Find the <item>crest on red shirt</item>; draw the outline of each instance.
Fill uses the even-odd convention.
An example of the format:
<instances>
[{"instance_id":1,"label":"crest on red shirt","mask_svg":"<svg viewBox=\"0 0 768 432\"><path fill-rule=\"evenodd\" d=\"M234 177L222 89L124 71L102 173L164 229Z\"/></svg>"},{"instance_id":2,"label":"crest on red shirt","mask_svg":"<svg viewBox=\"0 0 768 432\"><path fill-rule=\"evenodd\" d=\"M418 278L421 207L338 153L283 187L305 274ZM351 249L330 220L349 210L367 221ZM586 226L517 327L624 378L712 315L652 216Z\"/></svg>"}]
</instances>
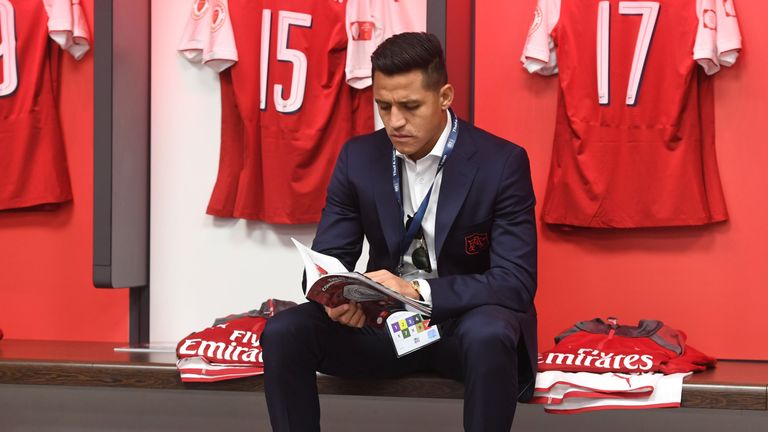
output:
<instances>
[{"instance_id":1,"label":"crest on red shirt","mask_svg":"<svg viewBox=\"0 0 768 432\"><path fill-rule=\"evenodd\" d=\"M722 0L725 13L726 17L735 17L737 16L733 2L733 0Z\"/></svg>"},{"instance_id":2,"label":"crest on red shirt","mask_svg":"<svg viewBox=\"0 0 768 432\"><path fill-rule=\"evenodd\" d=\"M465 250L466 254L471 255L475 255L485 249L489 246L489 238L487 233L475 233L465 237Z\"/></svg>"},{"instance_id":3,"label":"crest on red shirt","mask_svg":"<svg viewBox=\"0 0 768 432\"><path fill-rule=\"evenodd\" d=\"M192 16L195 20L202 18L205 14L209 6L209 0L195 0L193 6L192 12Z\"/></svg>"},{"instance_id":4,"label":"crest on red shirt","mask_svg":"<svg viewBox=\"0 0 768 432\"><path fill-rule=\"evenodd\" d=\"M537 6L534 12L534 18L531 25L529 29L528 35L530 35L537 31L541 24L543 20L543 14L540 6Z\"/></svg>"},{"instance_id":5,"label":"crest on red shirt","mask_svg":"<svg viewBox=\"0 0 768 432\"><path fill-rule=\"evenodd\" d=\"M372 40L374 32L375 26L374 22L366 21L357 21L350 23L350 31L353 41L361 41Z\"/></svg>"},{"instance_id":6,"label":"crest on red shirt","mask_svg":"<svg viewBox=\"0 0 768 432\"><path fill-rule=\"evenodd\" d=\"M212 22L211 31L216 32L222 27L226 20L226 10L222 2L218 1L214 7L212 14Z\"/></svg>"},{"instance_id":7,"label":"crest on red shirt","mask_svg":"<svg viewBox=\"0 0 768 432\"><path fill-rule=\"evenodd\" d=\"M702 12L703 20L703 24L704 28L713 30L717 30L717 15L715 10L709 9L704 9Z\"/></svg>"}]
</instances>

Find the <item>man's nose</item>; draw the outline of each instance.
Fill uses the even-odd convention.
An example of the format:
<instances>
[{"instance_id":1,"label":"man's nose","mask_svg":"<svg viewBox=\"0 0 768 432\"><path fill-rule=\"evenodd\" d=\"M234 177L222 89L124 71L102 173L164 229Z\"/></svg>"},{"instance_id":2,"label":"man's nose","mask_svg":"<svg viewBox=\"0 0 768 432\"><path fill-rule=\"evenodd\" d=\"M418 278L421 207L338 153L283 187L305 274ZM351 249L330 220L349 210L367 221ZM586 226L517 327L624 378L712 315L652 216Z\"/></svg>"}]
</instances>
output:
<instances>
[{"instance_id":1,"label":"man's nose","mask_svg":"<svg viewBox=\"0 0 768 432\"><path fill-rule=\"evenodd\" d=\"M392 107L390 115L390 127L397 129L402 128L406 123L406 119L401 110L395 107Z\"/></svg>"}]
</instances>

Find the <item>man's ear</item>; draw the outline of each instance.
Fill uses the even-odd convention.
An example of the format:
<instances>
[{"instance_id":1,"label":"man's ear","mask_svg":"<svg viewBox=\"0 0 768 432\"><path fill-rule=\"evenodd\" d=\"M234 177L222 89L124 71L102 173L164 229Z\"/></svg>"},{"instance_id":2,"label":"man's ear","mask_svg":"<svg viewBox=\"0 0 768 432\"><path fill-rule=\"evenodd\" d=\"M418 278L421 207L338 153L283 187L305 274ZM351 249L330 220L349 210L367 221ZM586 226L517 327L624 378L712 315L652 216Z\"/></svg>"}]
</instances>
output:
<instances>
[{"instance_id":1,"label":"man's ear","mask_svg":"<svg viewBox=\"0 0 768 432\"><path fill-rule=\"evenodd\" d=\"M446 110L450 107L454 97L454 87L450 84L446 84L439 90L439 97L441 109Z\"/></svg>"}]
</instances>

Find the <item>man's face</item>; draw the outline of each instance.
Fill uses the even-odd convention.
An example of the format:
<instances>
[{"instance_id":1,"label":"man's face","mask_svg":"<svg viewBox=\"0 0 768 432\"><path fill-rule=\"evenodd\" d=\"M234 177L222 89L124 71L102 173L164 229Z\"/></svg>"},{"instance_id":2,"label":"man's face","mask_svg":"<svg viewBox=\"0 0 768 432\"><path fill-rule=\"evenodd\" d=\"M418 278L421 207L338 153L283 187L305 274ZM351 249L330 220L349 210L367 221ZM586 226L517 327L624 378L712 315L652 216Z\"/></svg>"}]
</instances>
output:
<instances>
[{"instance_id":1,"label":"man's face","mask_svg":"<svg viewBox=\"0 0 768 432\"><path fill-rule=\"evenodd\" d=\"M423 84L423 72L418 70L389 76L376 71L373 83L373 94L387 133L395 148L412 159L417 160L429 154L443 130L447 119L446 112L453 98L453 88L449 83L437 90L425 88Z\"/></svg>"}]
</instances>

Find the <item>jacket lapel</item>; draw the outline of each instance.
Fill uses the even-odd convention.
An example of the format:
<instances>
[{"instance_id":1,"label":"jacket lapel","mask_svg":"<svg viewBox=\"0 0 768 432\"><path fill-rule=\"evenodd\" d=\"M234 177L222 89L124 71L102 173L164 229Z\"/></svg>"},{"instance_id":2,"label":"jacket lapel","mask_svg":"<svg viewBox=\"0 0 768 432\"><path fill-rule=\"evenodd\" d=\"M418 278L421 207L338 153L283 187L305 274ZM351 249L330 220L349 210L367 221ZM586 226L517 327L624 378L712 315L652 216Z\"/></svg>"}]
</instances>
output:
<instances>
[{"instance_id":1,"label":"jacket lapel","mask_svg":"<svg viewBox=\"0 0 768 432\"><path fill-rule=\"evenodd\" d=\"M438 260L447 235L464 202L477 171L477 167L471 159L476 151L475 145L469 137L466 131L469 126L464 122L460 122L459 129L459 135L453 153L447 159L443 169L435 225L435 252Z\"/></svg>"},{"instance_id":2,"label":"jacket lapel","mask_svg":"<svg viewBox=\"0 0 768 432\"><path fill-rule=\"evenodd\" d=\"M391 257L399 260L400 243L404 235L404 228L401 213L401 209L395 193L392 181L391 163L392 151L391 144L382 130L380 135L386 143L377 144L377 148L370 163L372 180L371 184L375 189L375 200L380 223ZM381 182L377 179L386 179Z\"/></svg>"},{"instance_id":3,"label":"jacket lapel","mask_svg":"<svg viewBox=\"0 0 768 432\"><path fill-rule=\"evenodd\" d=\"M477 149L466 131L469 126L465 122L460 121L458 138L454 150L447 160L443 169L435 225L435 254L439 257L445 240L450 229L464 202L477 171L477 165L471 160ZM391 256L399 258L400 244L404 234L404 228L401 217L401 210L392 185L391 160L391 144L384 134L379 135L386 140L386 145L378 145L370 162L372 179L383 178L387 181L378 181L372 182L375 188L375 200L382 230Z\"/></svg>"}]
</instances>

